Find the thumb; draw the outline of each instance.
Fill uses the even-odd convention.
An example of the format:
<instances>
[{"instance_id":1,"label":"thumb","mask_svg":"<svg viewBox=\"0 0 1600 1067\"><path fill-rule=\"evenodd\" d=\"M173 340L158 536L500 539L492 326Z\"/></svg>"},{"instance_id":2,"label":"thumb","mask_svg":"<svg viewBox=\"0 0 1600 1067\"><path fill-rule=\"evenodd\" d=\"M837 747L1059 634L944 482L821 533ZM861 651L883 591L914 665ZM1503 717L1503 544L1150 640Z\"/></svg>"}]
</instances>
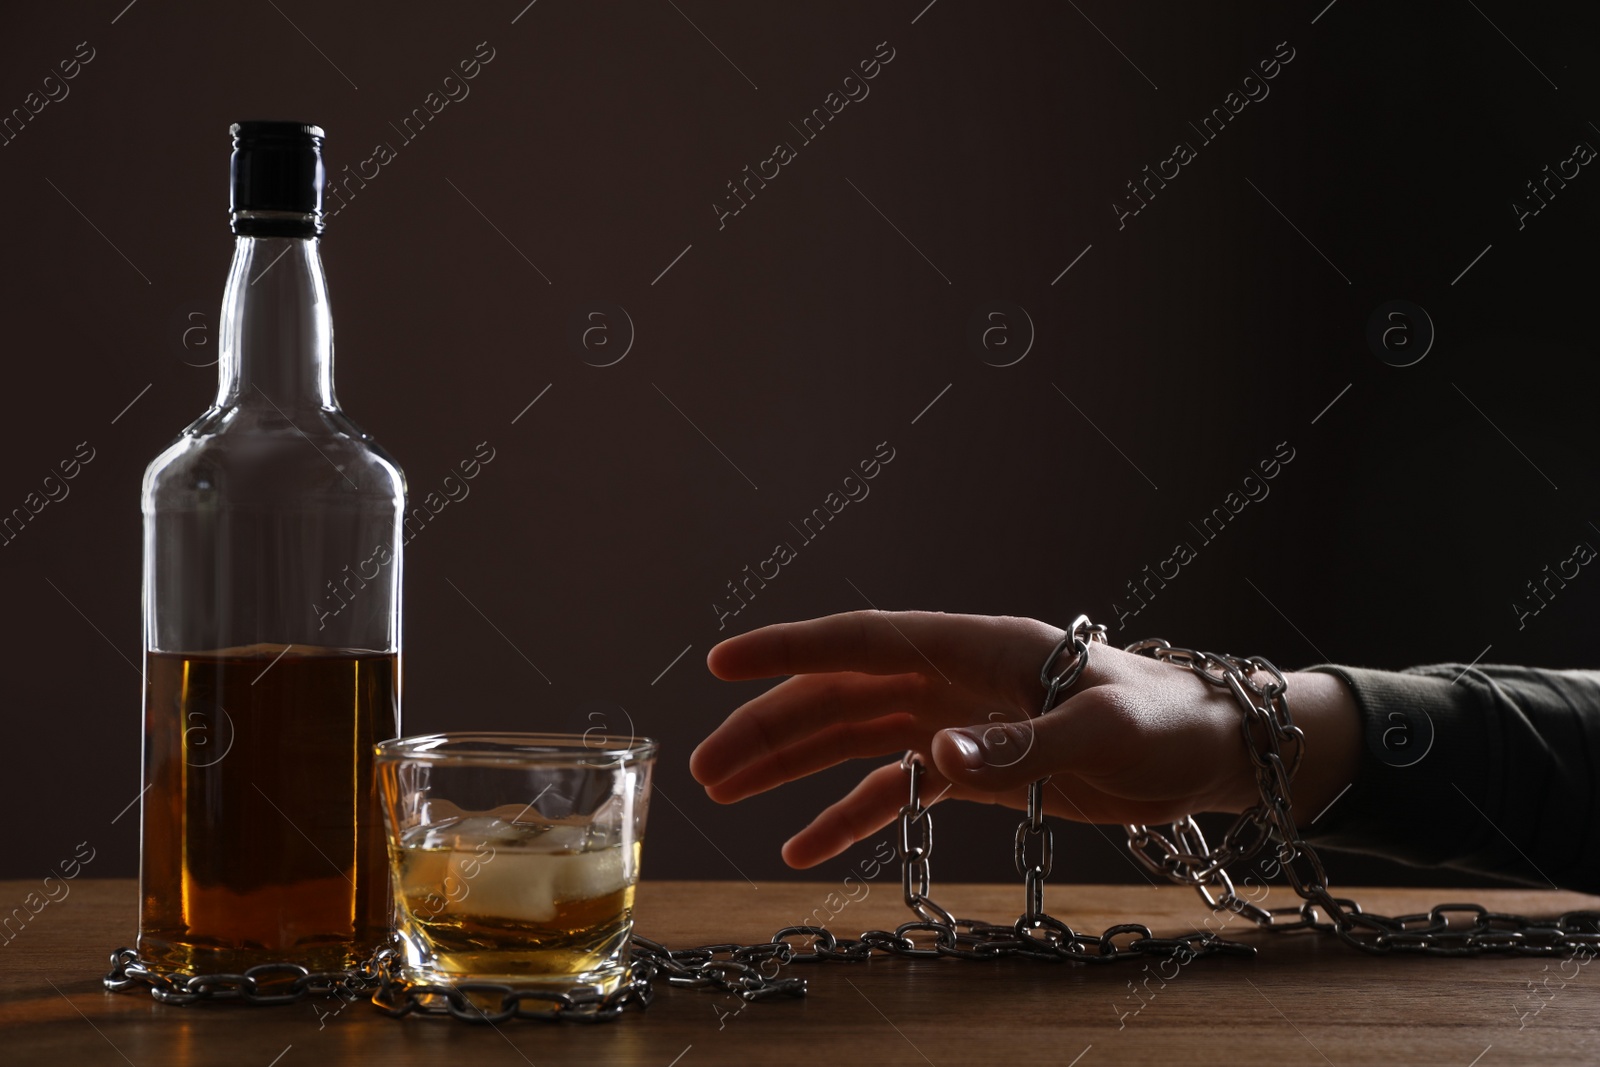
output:
<instances>
[{"instance_id":1,"label":"thumb","mask_svg":"<svg viewBox=\"0 0 1600 1067\"><path fill-rule=\"evenodd\" d=\"M980 790L997 792L1028 784L1044 776L1068 771L1082 761L1084 739L1071 729L1074 716L1063 706L1037 717L1015 721L996 721L943 730L934 737L931 754L936 767L950 782Z\"/></svg>"}]
</instances>

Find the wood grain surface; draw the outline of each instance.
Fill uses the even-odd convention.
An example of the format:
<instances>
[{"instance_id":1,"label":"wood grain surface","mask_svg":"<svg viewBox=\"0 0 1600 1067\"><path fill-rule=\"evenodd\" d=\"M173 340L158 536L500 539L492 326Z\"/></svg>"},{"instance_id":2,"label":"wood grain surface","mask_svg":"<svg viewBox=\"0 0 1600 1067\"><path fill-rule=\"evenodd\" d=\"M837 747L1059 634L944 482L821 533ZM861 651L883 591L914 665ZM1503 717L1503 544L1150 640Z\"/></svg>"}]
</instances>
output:
<instances>
[{"instance_id":1,"label":"wood grain surface","mask_svg":"<svg viewBox=\"0 0 1600 1067\"><path fill-rule=\"evenodd\" d=\"M900 960L792 965L790 971L811 979L809 997L747 1005L725 994L663 987L651 1008L596 1027L522 1022L492 1028L429 1018L390 1020L361 1002L341 1007L337 997L266 1009L231 1004L168 1008L143 993L106 994L99 983L111 949L132 943L137 900L132 880L73 881L70 896L45 907L0 947L0 1064L93 1067L226 1064L230 1067L299 1067L304 1064L637 1065L653 1067L781 1063L955 1065L1270 1064L1435 1064L1450 1067L1600 1063L1600 970L1574 958L1377 959L1313 935L1265 935L1236 920L1223 933L1261 948L1253 959L1215 958L1142 971L1140 963L1091 966L1027 961ZM896 886L852 884L853 902L837 883L647 882L640 890L637 929L674 947L760 938L821 908L839 909L829 927L844 935L909 919ZM1191 930L1209 917L1194 895L1180 887L1051 886L1050 911L1081 931L1141 920L1163 935ZM1371 910L1394 914L1470 897L1497 910L1544 914L1600 905L1595 898L1554 891L1344 890ZM996 920L1018 913L1021 890L1009 885L947 885L938 898L959 915ZM30 882L0 882L0 903L7 912L38 887Z\"/></svg>"}]
</instances>

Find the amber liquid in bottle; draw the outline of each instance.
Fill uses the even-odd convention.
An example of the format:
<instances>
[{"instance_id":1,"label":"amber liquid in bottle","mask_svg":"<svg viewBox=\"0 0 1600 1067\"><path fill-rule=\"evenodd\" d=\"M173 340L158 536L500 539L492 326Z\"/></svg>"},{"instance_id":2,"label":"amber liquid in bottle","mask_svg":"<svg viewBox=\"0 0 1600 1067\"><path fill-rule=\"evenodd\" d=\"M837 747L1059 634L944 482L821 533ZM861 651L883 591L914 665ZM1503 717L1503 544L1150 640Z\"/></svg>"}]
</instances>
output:
<instances>
[{"instance_id":1,"label":"amber liquid in bottle","mask_svg":"<svg viewBox=\"0 0 1600 1067\"><path fill-rule=\"evenodd\" d=\"M147 886L176 889L143 897L141 950L152 963L193 972L238 971L254 963L288 959L316 969L338 969L358 962L386 939L389 917L381 821L367 751L396 732L397 655L297 646L258 646L213 653L148 653L147 769L150 793L145 806L143 847ZM219 842L215 829L225 819L229 834Z\"/></svg>"},{"instance_id":2,"label":"amber liquid in bottle","mask_svg":"<svg viewBox=\"0 0 1600 1067\"><path fill-rule=\"evenodd\" d=\"M389 938L390 898L372 746L399 733L404 475L377 443L344 413L333 390L333 325L321 262L322 130L301 123L253 122L234 126L231 225L236 243L219 318L217 399L148 466L143 483L145 684L139 953L158 972L235 973L268 961L330 971L361 963Z\"/></svg>"}]
</instances>

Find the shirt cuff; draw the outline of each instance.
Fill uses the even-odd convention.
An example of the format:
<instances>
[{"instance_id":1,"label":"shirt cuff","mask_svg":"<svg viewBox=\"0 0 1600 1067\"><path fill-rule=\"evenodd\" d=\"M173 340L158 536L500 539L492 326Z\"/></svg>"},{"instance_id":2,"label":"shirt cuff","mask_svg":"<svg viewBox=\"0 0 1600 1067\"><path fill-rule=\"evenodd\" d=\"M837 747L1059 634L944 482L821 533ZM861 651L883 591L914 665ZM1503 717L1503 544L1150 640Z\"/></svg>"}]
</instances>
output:
<instances>
[{"instance_id":1,"label":"shirt cuff","mask_svg":"<svg viewBox=\"0 0 1600 1067\"><path fill-rule=\"evenodd\" d=\"M1491 770L1481 714L1475 714L1469 688L1452 684L1465 668L1447 664L1416 668L1401 673L1323 663L1307 669L1338 675L1350 689L1362 717L1362 741L1356 775L1350 786L1299 831L1311 844L1374 854L1412 866L1434 868L1451 862L1480 845L1481 821L1470 818L1470 796L1484 796ZM1441 811L1456 812L1460 817L1440 819Z\"/></svg>"}]
</instances>

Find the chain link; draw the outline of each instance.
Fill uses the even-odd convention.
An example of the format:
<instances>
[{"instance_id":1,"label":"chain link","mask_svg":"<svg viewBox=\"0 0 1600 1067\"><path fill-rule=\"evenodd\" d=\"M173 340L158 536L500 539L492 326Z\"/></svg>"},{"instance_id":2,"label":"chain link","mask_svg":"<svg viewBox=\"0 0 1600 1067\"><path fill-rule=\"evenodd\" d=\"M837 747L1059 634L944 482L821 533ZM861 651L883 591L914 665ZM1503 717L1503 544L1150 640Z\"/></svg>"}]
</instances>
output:
<instances>
[{"instance_id":1,"label":"chain link","mask_svg":"<svg viewBox=\"0 0 1600 1067\"><path fill-rule=\"evenodd\" d=\"M273 1006L336 993L365 994L386 1015L428 1014L484 1024L526 1019L595 1022L613 1019L630 1007L648 1008L659 976L670 985L730 992L748 1002L807 995L806 979L779 976L785 965L824 961L865 962L877 954L914 958L991 959L1014 956L1050 962L1098 963L1168 957L1184 962L1213 954L1254 955L1254 947L1200 932L1161 939L1140 923L1115 924L1098 935L1076 931L1044 910L1044 885L1053 868L1053 836L1043 810L1046 777L1030 783L1026 813L1015 832L1014 862L1024 887L1024 910L1010 925L956 917L931 898L932 818L920 795L926 767L913 751L901 758L910 791L896 823L904 902L917 918L889 930L868 930L851 939L814 925L784 926L768 942L673 949L635 933L631 939L629 978L609 994L574 994L479 982L438 985L409 984L399 974L397 949L387 945L353 970L316 973L294 963L265 963L236 974L161 974L125 947L114 952L104 986L115 992L143 985L160 1002L180 1005L215 999ZM1237 818L1214 850L1191 815L1165 827L1125 824L1130 852L1145 869L1176 883L1192 886L1210 909L1238 914L1279 933L1309 930L1331 935L1368 953L1557 955L1583 947L1600 951L1600 911L1571 911L1551 920L1499 913L1471 903L1444 903L1422 913L1390 917L1364 912L1356 901L1332 896L1320 856L1301 836L1291 814L1290 785L1304 753L1304 734L1290 718L1286 678L1270 661L1180 648L1156 638L1130 644L1124 650L1162 660L1232 693L1242 710L1241 729L1262 800ZM1044 713L1052 710L1088 667L1092 645L1107 643L1106 628L1079 615L1040 668ZM1228 869L1251 861L1269 846L1301 904L1267 910L1238 896ZM1050 672L1070 648L1070 657L1056 674Z\"/></svg>"},{"instance_id":2,"label":"chain link","mask_svg":"<svg viewBox=\"0 0 1600 1067\"><path fill-rule=\"evenodd\" d=\"M933 842L931 813L921 804L920 795L924 766L912 751L902 756L901 767L908 774L909 790L908 803L899 811L897 853L901 862L904 903L918 916L919 921L953 926L956 921L950 912L929 898L931 875L929 860Z\"/></svg>"}]
</instances>

